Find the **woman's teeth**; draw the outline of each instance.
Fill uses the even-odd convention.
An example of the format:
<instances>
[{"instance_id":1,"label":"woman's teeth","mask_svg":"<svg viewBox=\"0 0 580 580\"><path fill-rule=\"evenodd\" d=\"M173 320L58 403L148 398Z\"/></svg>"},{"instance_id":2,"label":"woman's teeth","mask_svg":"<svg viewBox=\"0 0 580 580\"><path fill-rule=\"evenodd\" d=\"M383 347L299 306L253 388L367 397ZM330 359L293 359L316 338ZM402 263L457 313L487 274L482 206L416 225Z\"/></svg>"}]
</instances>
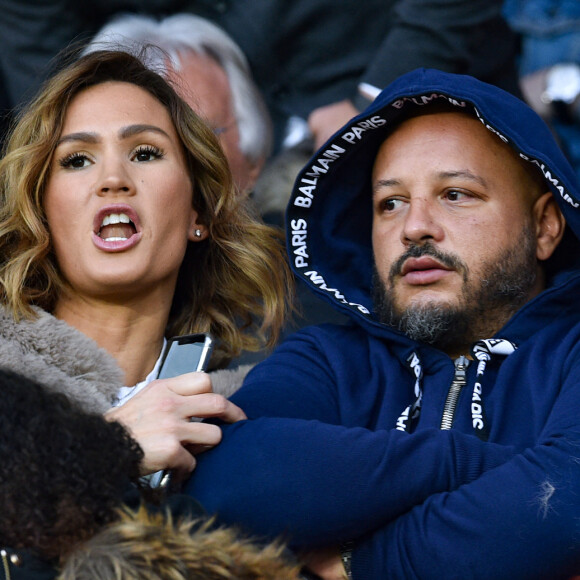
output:
<instances>
[{"instance_id":1,"label":"woman's teeth","mask_svg":"<svg viewBox=\"0 0 580 580\"><path fill-rule=\"evenodd\" d=\"M134 224L127 214L123 213L112 213L104 216L99 231L99 236L104 240L108 242L122 241L126 240L137 232Z\"/></svg>"},{"instance_id":2,"label":"woman's teeth","mask_svg":"<svg viewBox=\"0 0 580 580\"><path fill-rule=\"evenodd\" d=\"M124 223L128 224L132 222L127 215L123 213L117 214L113 213L105 216L102 222L101 227L113 224Z\"/></svg>"}]
</instances>

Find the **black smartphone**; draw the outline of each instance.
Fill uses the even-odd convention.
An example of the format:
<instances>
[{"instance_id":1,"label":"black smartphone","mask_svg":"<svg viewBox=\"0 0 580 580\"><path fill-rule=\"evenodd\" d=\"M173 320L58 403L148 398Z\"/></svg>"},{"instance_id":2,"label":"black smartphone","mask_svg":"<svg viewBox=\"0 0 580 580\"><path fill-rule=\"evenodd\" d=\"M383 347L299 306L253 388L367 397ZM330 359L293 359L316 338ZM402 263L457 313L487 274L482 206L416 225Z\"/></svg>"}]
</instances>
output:
<instances>
[{"instance_id":1,"label":"black smartphone","mask_svg":"<svg viewBox=\"0 0 580 580\"><path fill-rule=\"evenodd\" d=\"M213 346L213 341L210 335L205 332L174 337L168 340L162 359L157 378L170 378L190 372L198 371L205 371L209 362ZM171 482L171 471L164 470L147 477L150 487L166 488Z\"/></svg>"},{"instance_id":2,"label":"black smartphone","mask_svg":"<svg viewBox=\"0 0 580 580\"><path fill-rule=\"evenodd\" d=\"M199 371L205 371L209 362L213 346L213 341L210 335L206 333L198 333L174 337L168 340L162 359L157 378L170 378L190 372Z\"/></svg>"}]
</instances>

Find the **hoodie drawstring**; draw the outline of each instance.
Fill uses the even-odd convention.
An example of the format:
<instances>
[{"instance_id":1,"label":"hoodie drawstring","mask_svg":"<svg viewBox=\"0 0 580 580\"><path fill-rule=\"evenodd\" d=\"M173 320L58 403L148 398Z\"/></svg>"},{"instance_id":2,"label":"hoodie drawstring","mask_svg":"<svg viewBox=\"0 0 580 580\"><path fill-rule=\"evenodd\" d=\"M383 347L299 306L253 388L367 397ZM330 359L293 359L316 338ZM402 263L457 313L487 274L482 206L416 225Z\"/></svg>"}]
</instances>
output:
<instances>
[{"instance_id":1,"label":"hoodie drawstring","mask_svg":"<svg viewBox=\"0 0 580 580\"><path fill-rule=\"evenodd\" d=\"M396 425L397 430L410 432L414 422L417 420L420 414L422 399L422 389L421 382L423 375L421 362L417 353L413 352L406 361L411 371L415 377L414 394L416 400L403 411L397 420Z\"/></svg>"},{"instance_id":2,"label":"hoodie drawstring","mask_svg":"<svg viewBox=\"0 0 580 580\"><path fill-rule=\"evenodd\" d=\"M472 355L478 362L475 383L473 388L471 408L473 428L480 439L487 441L489 434L489 430L484 408L482 394L482 386L481 382L486 369L487 364L493 355L508 356L516 350L517 346L513 343L504 339L487 339L476 342L472 348Z\"/></svg>"},{"instance_id":3,"label":"hoodie drawstring","mask_svg":"<svg viewBox=\"0 0 580 580\"><path fill-rule=\"evenodd\" d=\"M488 363L493 355L502 356L509 356L517 349L517 345L505 339L483 339L474 344L471 351L474 359L478 361L475 383L472 392L471 411L473 428L478 437L483 440L488 440L489 430L484 408L482 394L482 380ZM417 353L413 352L406 361L415 378L414 392L415 401L405 408L397 420L396 425L397 430L410 432L420 414L422 399L422 384L423 372L421 362Z\"/></svg>"}]
</instances>

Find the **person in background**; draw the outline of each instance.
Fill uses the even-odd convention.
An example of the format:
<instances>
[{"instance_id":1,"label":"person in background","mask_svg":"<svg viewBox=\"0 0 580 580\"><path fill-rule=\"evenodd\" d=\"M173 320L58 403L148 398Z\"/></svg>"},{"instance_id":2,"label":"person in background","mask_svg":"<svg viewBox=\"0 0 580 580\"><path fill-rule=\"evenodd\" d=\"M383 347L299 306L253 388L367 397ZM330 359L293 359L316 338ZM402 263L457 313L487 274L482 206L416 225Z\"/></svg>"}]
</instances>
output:
<instances>
[{"instance_id":1,"label":"person in background","mask_svg":"<svg viewBox=\"0 0 580 580\"><path fill-rule=\"evenodd\" d=\"M149 16L125 14L116 17L95 35L84 52L107 48L120 48L124 46L133 49L151 44L157 46L167 53L167 58L150 64L160 72L164 73L172 80L180 95L213 128L223 148L238 188L241 192L250 193L271 150L272 144L272 131L270 118L262 97L254 82L246 59L239 47L224 31L206 19L191 14L179 13L157 20Z\"/></svg>"},{"instance_id":2,"label":"person in background","mask_svg":"<svg viewBox=\"0 0 580 580\"><path fill-rule=\"evenodd\" d=\"M253 534L275 537L282 532L295 550L314 550L310 567L323 578L456 579L532 580L567 579L580 571L578 539L580 516L580 416L576 408L580 395L580 188L577 177L543 120L519 98L473 77L420 68L391 83L365 112L350 121L310 159L297 178L287 215L289 255L295 274L352 321L342 326L320 325L298 331L252 370L231 400L243 408L249 420L223 426L222 443L202 456L185 489L225 523L235 523Z\"/></svg>"},{"instance_id":3,"label":"person in background","mask_svg":"<svg viewBox=\"0 0 580 580\"><path fill-rule=\"evenodd\" d=\"M520 81L525 99L551 126L558 138L560 144L575 169L576 173L580 176L580 3L574 0L505 0L504 11L508 22L521 38L519 66Z\"/></svg>"},{"instance_id":4,"label":"person in background","mask_svg":"<svg viewBox=\"0 0 580 580\"><path fill-rule=\"evenodd\" d=\"M114 17L124 12L160 17L186 11L208 19L220 26L235 40L248 60L255 80L265 99L275 127L275 152L311 138L315 149L355 113L363 109L381 88L402 74L421 66L471 75L519 94L515 59L517 46L515 35L502 16L503 0L343 0L339 5L331 0L239 0L228 2L204 0L103 0L97 3L85 3L57 0L47 4L29 0L0 0L0 37L3 43L0 65L9 102L13 108L29 99L43 79L50 75L51 62L60 51L74 41L88 41Z\"/></svg>"},{"instance_id":5,"label":"person in background","mask_svg":"<svg viewBox=\"0 0 580 580\"><path fill-rule=\"evenodd\" d=\"M11 134L0 169L0 365L36 379L82 403L85 409L102 412L127 426L144 451L143 474L169 468L183 474L194 469L196 453L218 443L222 434L216 424L189 421L191 417L236 421L246 416L223 395L239 386L240 376L223 369L242 351L272 347L286 319L293 288L280 234L256 218L245 197L237 194L226 159L214 133L161 76L149 69L139 57L123 51L97 51L81 57L50 79L22 115ZM208 373L195 372L155 381L166 339L178 335L209 332L216 341ZM112 408L123 392L123 405Z\"/></svg>"}]
</instances>

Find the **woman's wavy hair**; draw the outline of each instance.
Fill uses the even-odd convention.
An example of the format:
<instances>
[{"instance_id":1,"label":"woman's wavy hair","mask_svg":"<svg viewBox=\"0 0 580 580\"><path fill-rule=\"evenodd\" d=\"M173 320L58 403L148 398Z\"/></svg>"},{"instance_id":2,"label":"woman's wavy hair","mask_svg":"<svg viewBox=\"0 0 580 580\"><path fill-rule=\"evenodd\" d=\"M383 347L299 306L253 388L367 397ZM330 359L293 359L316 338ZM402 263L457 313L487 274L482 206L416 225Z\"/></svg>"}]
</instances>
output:
<instances>
[{"instance_id":1,"label":"woman's wavy hair","mask_svg":"<svg viewBox=\"0 0 580 580\"><path fill-rule=\"evenodd\" d=\"M103 526L117 519L124 495L131 483L137 481L144 452L120 423L107 421L101 414L90 414L82 410L62 393L52 392L33 381L11 371L0 369L0 391L2 398L0 415L0 546L29 550L47 560L59 558L90 537Z\"/></svg>"},{"instance_id":2,"label":"woman's wavy hair","mask_svg":"<svg viewBox=\"0 0 580 580\"><path fill-rule=\"evenodd\" d=\"M18 117L10 133L0 165L0 299L16 318L33 315L32 306L37 305L49 312L53 310L57 297L67 288L54 255L43 204L51 162L70 101L84 89L109 81L130 83L140 87L157 99L168 111L183 146L193 186L193 205L199 215L199 221L208 228L209 239L189 244L179 275L167 329L167 336L198 332L210 332L218 341L213 366L238 354L242 349L253 350L273 346L291 309L292 281L280 232L264 224L250 205L248 199L236 192L225 157L213 132L177 94L167 81L143 62L156 62L145 53L160 49L145 47L138 55L121 50L96 51L73 61L48 80L38 95Z\"/></svg>"}]
</instances>

